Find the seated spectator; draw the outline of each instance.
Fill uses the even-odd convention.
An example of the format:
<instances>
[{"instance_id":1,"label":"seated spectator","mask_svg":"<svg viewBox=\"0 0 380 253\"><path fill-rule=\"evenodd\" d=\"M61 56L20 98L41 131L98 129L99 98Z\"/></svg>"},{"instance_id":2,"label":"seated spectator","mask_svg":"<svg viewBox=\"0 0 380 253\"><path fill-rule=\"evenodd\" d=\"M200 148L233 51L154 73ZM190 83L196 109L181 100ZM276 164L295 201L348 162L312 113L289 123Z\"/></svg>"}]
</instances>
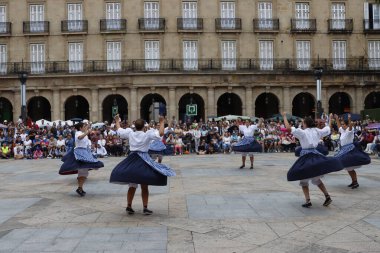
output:
<instances>
[{"instance_id":1,"label":"seated spectator","mask_svg":"<svg viewBox=\"0 0 380 253\"><path fill-rule=\"evenodd\" d=\"M222 140L222 146L224 155L226 153L230 153L231 149L231 139L230 134L229 132L225 132Z\"/></svg>"},{"instance_id":2,"label":"seated spectator","mask_svg":"<svg viewBox=\"0 0 380 253\"><path fill-rule=\"evenodd\" d=\"M334 151L338 151L340 143L340 135L338 131L334 130L333 131L330 138L331 140L331 141Z\"/></svg>"},{"instance_id":3,"label":"seated spectator","mask_svg":"<svg viewBox=\"0 0 380 253\"><path fill-rule=\"evenodd\" d=\"M62 135L60 135L59 134L58 139L56 143L57 148L60 149L63 147L61 146L65 146L65 140L64 140Z\"/></svg>"},{"instance_id":4,"label":"seated spectator","mask_svg":"<svg viewBox=\"0 0 380 253\"><path fill-rule=\"evenodd\" d=\"M199 147L198 148L198 153L196 154L200 155L203 155L207 154L208 147L205 141L206 140L202 140Z\"/></svg>"},{"instance_id":5,"label":"seated spectator","mask_svg":"<svg viewBox=\"0 0 380 253\"><path fill-rule=\"evenodd\" d=\"M39 159L43 158L43 153L40 147L37 147L33 153L33 159Z\"/></svg>"},{"instance_id":6,"label":"seated spectator","mask_svg":"<svg viewBox=\"0 0 380 253\"><path fill-rule=\"evenodd\" d=\"M48 154L53 153L55 153L55 149L57 146L57 140L55 139L53 135L51 135L48 141L47 148ZM54 151L53 152L49 152L53 149L54 147Z\"/></svg>"},{"instance_id":7,"label":"seated spectator","mask_svg":"<svg viewBox=\"0 0 380 253\"><path fill-rule=\"evenodd\" d=\"M9 147L6 142L3 142L1 150L1 158L4 159L9 159L11 155L11 151Z\"/></svg>"},{"instance_id":8,"label":"seated spectator","mask_svg":"<svg viewBox=\"0 0 380 253\"><path fill-rule=\"evenodd\" d=\"M24 149L22 145L18 144L14 147L13 155L14 153L14 159L16 160L25 158L24 157L24 152L23 148Z\"/></svg>"},{"instance_id":9,"label":"seated spectator","mask_svg":"<svg viewBox=\"0 0 380 253\"><path fill-rule=\"evenodd\" d=\"M63 157L66 153L65 151L65 147L63 144L59 149L58 146L55 150L55 158L59 159Z\"/></svg>"},{"instance_id":10,"label":"seated spectator","mask_svg":"<svg viewBox=\"0 0 380 253\"><path fill-rule=\"evenodd\" d=\"M102 158L107 157L107 152L105 148L99 144L98 143L96 148L95 155L95 156L99 158Z\"/></svg>"},{"instance_id":11,"label":"seated spectator","mask_svg":"<svg viewBox=\"0 0 380 253\"><path fill-rule=\"evenodd\" d=\"M176 136L174 142L174 155L177 155L177 153L180 155L184 154L183 153L183 148L184 142L183 144L182 138L181 138L178 136Z\"/></svg>"}]
</instances>

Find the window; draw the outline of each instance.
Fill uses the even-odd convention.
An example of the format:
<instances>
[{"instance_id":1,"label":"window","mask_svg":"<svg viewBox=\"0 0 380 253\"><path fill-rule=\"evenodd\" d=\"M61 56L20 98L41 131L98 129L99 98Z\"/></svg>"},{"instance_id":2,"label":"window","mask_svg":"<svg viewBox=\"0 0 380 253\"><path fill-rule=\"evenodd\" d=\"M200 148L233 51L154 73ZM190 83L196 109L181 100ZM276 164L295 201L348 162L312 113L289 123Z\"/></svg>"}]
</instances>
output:
<instances>
[{"instance_id":1,"label":"window","mask_svg":"<svg viewBox=\"0 0 380 253\"><path fill-rule=\"evenodd\" d=\"M121 71L121 42L107 42L107 71L110 72L116 72Z\"/></svg>"},{"instance_id":2,"label":"window","mask_svg":"<svg viewBox=\"0 0 380 253\"><path fill-rule=\"evenodd\" d=\"M272 15L272 3L270 2L259 2L258 5L258 10L259 24L258 24L260 29L271 29L273 28Z\"/></svg>"},{"instance_id":3,"label":"window","mask_svg":"<svg viewBox=\"0 0 380 253\"><path fill-rule=\"evenodd\" d=\"M30 32L43 32L44 30L44 5L30 5Z\"/></svg>"},{"instance_id":4,"label":"window","mask_svg":"<svg viewBox=\"0 0 380 253\"><path fill-rule=\"evenodd\" d=\"M82 4L68 4L68 30L71 31L81 31L83 30L82 15Z\"/></svg>"},{"instance_id":5,"label":"window","mask_svg":"<svg viewBox=\"0 0 380 253\"><path fill-rule=\"evenodd\" d=\"M182 7L183 7L182 11L183 19L183 28L186 29L196 29L197 27L197 2L183 2Z\"/></svg>"},{"instance_id":6,"label":"window","mask_svg":"<svg viewBox=\"0 0 380 253\"><path fill-rule=\"evenodd\" d=\"M0 45L0 74L6 74L7 72L7 46L5 45Z\"/></svg>"},{"instance_id":7,"label":"window","mask_svg":"<svg viewBox=\"0 0 380 253\"><path fill-rule=\"evenodd\" d=\"M368 44L369 68L375 70L379 70L380 68L380 41L369 41Z\"/></svg>"},{"instance_id":8,"label":"window","mask_svg":"<svg viewBox=\"0 0 380 253\"><path fill-rule=\"evenodd\" d=\"M30 53L31 69L31 73L34 74L40 74L45 72L45 45L43 44L31 44L30 47Z\"/></svg>"},{"instance_id":9,"label":"window","mask_svg":"<svg viewBox=\"0 0 380 253\"><path fill-rule=\"evenodd\" d=\"M226 29L234 29L236 25L235 20L235 2L221 2L221 28Z\"/></svg>"},{"instance_id":10,"label":"window","mask_svg":"<svg viewBox=\"0 0 380 253\"><path fill-rule=\"evenodd\" d=\"M332 29L345 29L345 4L343 3L333 3L331 7L331 17L332 21L331 26Z\"/></svg>"},{"instance_id":11,"label":"window","mask_svg":"<svg viewBox=\"0 0 380 253\"><path fill-rule=\"evenodd\" d=\"M197 41L184 41L183 44L183 59L184 57L183 64L184 70L197 70L198 68L198 54Z\"/></svg>"},{"instance_id":12,"label":"window","mask_svg":"<svg viewBox=\"0 0 380 253\"><path fill-rule=\"evenodd\" d=\"M263 70L273 70L273 41L260 41L259 44L260 65L260 69Z\"/></svg>"},{"instance_id":13,"label":"window","mask_svg":"<svg viewBox=\"0 0 380 253\"><path fill-rule=\"evenodd\" d=\"M83 44L81 43L69 43L69 72L72 73L78 73L83 72Z\"/></svg>"},{"instance_id":14,"label":"window","mask_svg":"<svg viewBox=\"0 0 380 253\"><path fill-rule=\"evenodd\" d=\"M7 22L6 10L6 6L0 6L0 33L4 33L7 32L7 27L5 22Z\"/></svg>"},{"instance_id":15,"label":"window","mask_svg":"<svg viewBox=\"0 0 380 253\"><path fill-rule=\"evenodd\" d=\"M310 28L310 24L309 17L310 11L309 4L307 3L296 3L295 7L296 7L295 13L296 23L296 29L308 29Z\"/></svg>"},{"instance_id":16,"label":"window","mask_svg":"<svg viewBox=\"0 0 380 253\"><path fill-rule=\"evenodd\" d=\"M296 44L297 62L297 69L302 70L309 70L310 68L310 54L311 56L310 49L310 41L297 41Z\"/></svg>"},{"instance_id":17,"label":"window","mask_svg":"<svg viewBox=\"0 0 380 253\"><path fill-rule=\"evenodd\" d=\"M120 30L121 28L121 7L120 3L106 3L106 18L107 20L106 25L108 30Z\"/></svg>"},{"instance_id":18,"label":"window","mask_svg":"<svg viewBox=\"0 0 380 253\"><path fill-rule=\"evenodd\" d=\"M236 41L222 41L221 47L222 55L222 69L225 70L236 70Z\"/></svg>"},{"instance_id":19,"label":"window","mask_svg":"<svg viewBox=\"0 0 380 253\"><path fill-rule=\"evenodd\" d=\"M365 25L365 29L372 29L376 30L380 29L380 4L377 4L365 2L364 5L364 11Z\"/></svg>"},{"instance_id":20,"label":"window","mask_svg":"<svg viewBox=\"0 0 380 253\"><path fill-rule=\"evenodd\" d=\"M144 5L144 24L146 29L158 29L159 27L159 3L157 2L145 2Z\"/></svg>"},{"instance_id":21,"label":"window","mask_svg":"<svg viewBox=\"0 0 380 253\"><path fill-rule=\"evenodd\" d=\"M148 71L158 71L160 67L160 62L159 41L145 41L145 69Z\"/></svg>"},{"instance_id":22,"label":"window","mask_svg":"<svg viewBox=\"0 0 380 253\"><path fill-rule=\"evenodd\" d=\"M342 70L346 69L346 41L333 41L333 69L338 70Z\"/></svg>"}]
</instances>

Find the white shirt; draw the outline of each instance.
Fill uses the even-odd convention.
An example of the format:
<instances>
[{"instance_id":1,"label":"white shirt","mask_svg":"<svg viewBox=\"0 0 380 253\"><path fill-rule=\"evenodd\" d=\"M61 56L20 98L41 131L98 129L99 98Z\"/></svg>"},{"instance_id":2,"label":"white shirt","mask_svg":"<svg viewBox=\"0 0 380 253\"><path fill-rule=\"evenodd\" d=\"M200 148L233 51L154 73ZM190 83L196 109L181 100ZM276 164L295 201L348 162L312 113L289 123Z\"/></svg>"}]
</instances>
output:
<instances>
[{"instance_id":1,"label":"white shirt","mask_svg":"<svg viewBox=\"0 0 380 253\"><path fill-rule=\"evenodd\" d=\"M223 137L223 143L226 144L230 144L231 142L231 137Z\"/></svg>"},{"instance_id":2,"label":"white shirt","mask_svg":"<svg viewBox=\"0 0 380 253\"><path fill-rule=\"evenodd\" d=\"M304 149L308 149L315 148L317 147L320 140L322 138L330 134L331 131L329 126L327 126L322 129L314 128L308 128L304 130L300 128L295 129L297 128L292 127L292 129L291 133L298 139L299 139L301 146Z\"/></svg>"},{"instance_id":3,"label":"white shirt","mask_svg":"<svg viewBox=\"0 0 380 253\"><path fill-rule=\"evenodd\" d=\"M27 134L23 133L24 134L20 134L22 142L23 141L27 140L26 139Z\"/></svg>"},{"instance_id":4,"label":"white shirt","mask_svg":"<svg viewBox=\"0 0 380 253\"><path fill-rule=\"evenodd\" d=\"M103 156L107 155L107 153L106 149L102 146L99 147L101 148L96 148L96 154L102 155Z\"/></svg>"},{"instance_id":5,"label":"white shirt","mask_svg":"<svg viewBox=\"0 0 380 253\"><path fill-rule=\"evenodd\" d=\"M240 125L239 127L239 131L245 135L243 136L249 137L253 137L254 133L254 131L258 129L257 125L251 125L247 127L246 125Z\"/></svg>"},{"instance_id":6,"label":"white shirt","mask_svg":"<svg viewBox=\"0 0 380 253\"><path fill-rule=\"evenodd\" d=\"M25 140L24 143L25 148L27 149L31 147L32 143L33 142L29 139L30 140Z\"/></svg>"},{"instance_id":7,"label":"white shirt","mask_svg":"<svg viewBox=\"0 0 380 253\"><path fill-rule=\"evenodd\" d=\"M161 138L158 133L159 132L154 129L149 130L146 132L140 131L132 132L134 131L130 128L125 129L119 128L117 132L121 138L125 139L129 139L130 152L131 151L133 151L148 152L149 148L151 142L155 140L161 140Z\"/></svg>"},{"instance_id":8,"label":"white shirt","mask_svg":"<svg viewBox=\"0 0 380 253\"><path fill-rule=\"evenodd\" d=\"M65 146L65 140L63 139L61 140L57 140L57 147L59 148L63 146Z\"/></svg>"},{"instance_id":9,"label":"white shirt","mask_svg":"<svg viewBox=\"0 0 380 253\"><path fill-rule=\"evenodd\" d=\"M89 140L87 135L82 139L81 140L78 138L79 136L84 134L83 132L79 131L78 130L75 134L75 146L78 147L83 148L87 148L89 143Z\"/></svg>"},{"instance_id":10,"label":"white shirt","mask_svg":"<svg viewBox=\"0 0 380 253\"><path fill-rule=\"evenodd\" d=\"M350 132L348 126L346 129L345 131L341 126L339 129L340 137L340 141L342 146L353 143L354 137L354 133L353 128Z\"/></svg>"},{"instance_id":11,"label":"white shirt","mask_svg":"<svg viewBox=\"0 0 380 253\"><path fill-rule=\"evenodd\" d=\"M106 144L106 140L105 139L101 139L97 141L97 144L101 145L103 148Z\"/></svg>"}]
</instances>

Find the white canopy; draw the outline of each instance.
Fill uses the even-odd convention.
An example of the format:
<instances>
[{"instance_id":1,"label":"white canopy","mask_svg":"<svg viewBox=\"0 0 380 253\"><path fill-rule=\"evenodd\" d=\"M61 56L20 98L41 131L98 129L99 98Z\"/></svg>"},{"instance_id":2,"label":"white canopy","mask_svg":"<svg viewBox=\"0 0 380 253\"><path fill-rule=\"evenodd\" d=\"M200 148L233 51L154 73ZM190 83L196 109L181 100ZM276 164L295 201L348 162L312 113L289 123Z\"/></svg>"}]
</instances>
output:
<instances>
[{"instance_id":1,"label":"white canopy","mask_svg":"<svg viewBox=\"0 0 380 253\"><path fill-rule=\"evenodd\" d=\"M251 120L251 118L247 116L231 115L227 115L223 116L215 118L215 121L220 121L224 119L231 121L232 120L238 120L236 119L241 118L243 120Z\"/></svg>"},{"instance_id":2,"label":"white canopy","mask_svg":"<svg viewBox=\"0 0 380 253\"><path fill-rule=\"evenodd\" d=\"M39 127L52 126L52 122L49 121L44 119L43 119L36 121L36 123Z\"/></svg>"}]
</instances>

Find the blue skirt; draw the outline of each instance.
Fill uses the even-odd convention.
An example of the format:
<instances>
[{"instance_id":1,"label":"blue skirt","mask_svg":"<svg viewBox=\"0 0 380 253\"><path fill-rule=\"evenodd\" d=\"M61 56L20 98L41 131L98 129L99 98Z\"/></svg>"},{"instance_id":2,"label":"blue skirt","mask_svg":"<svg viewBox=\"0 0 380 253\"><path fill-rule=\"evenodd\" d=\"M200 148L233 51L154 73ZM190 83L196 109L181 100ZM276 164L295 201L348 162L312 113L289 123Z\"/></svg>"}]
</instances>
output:
<instances>
[{"instance_id":1,"label":"blue skirt","mask_svg":"<svg viewBox=\"0 0 380 253\"><path fill-rule=\"evenodd\" d=\"M232 147L232 150L239 153L247 153L262 152L262 146L252 137L244 137L243 139Z\"/></svg>"},{"instance_id":2,"label":"blue skirt","mask_svg":"<svg viewBox=\"0 0 380 253\"><path fill-rule=\"evenodd\" d=\"M164 143L161 141L153 141L150 145L148 153L150 154L154 154L163 155L165 154L166 147Z\"/></svg>"},{"instance_id":3,"label":"blue skirt","mask_svg":"<svg viewBox=\"0 0 380 253\"><path fill-rule=\"evenodd\" d=\"M103 162L96 160L96 162L87 162L81 161L76 159L74 152L74 149L70 149L72 150L66 154L60 161L64 162L61 166L59 173L61 175L66 175L77 174L79 169L90 169L90 170L94 169L98 169L104 166Z\"/></svg>"},{"instance_id":4,"label":"blue skirt","mask_svg":"<svg viewBox=\"0 0 380 253\"><path fill-rule=\"evenodd\" d=\"M333 157L327 157L320 154L313 153L309 153L304 155L297 159L297 160L287 173L287 177L288 181L294 181L306 179L321 176L325 174L342 170L344 167L339 160Z\"/></svg>"},{"instance_id":5,"label":"blue skirt","mask_svg":"<svg viewBox=\"0 0 380 253\"><path fill-rule=\"evenodd\" d=\"M345 168L354 167L359 167L363 165L371 164L371 160L370 156L361 149L360 145L355 145L353 149L346 153L342 150L335 155L338 160L342 163Z\"/></svg>"},{"instance_id":6,"label":"blue skirt","mask_svg":"<svg viewBox=\"0 0 380 253\"><path fill-rule=\"evenodd\" d=\"M167 185L167 176L174 176L175 172L168 167L162 164L158 164L151 159L147 153L131 152L128 157L118 164L113 170L110 177L110 183L122 184L126 184L130 183L150 185L163 186Z\"/></svg>"},{"instance_id":7,"label":"blue skirt","mask_svg":"<svg viewBox=\"0 0 380 253\"><path fill-rule=\"evenodd\" d=\"M317 151L326 156L329 154L328 148L324 145L322 144L318 144L317 148L316 149ZM295 149L295 155L296 157L300 157L300 154L302 150L302 147L300 146Z\"/></svg>"}]
</instances>

